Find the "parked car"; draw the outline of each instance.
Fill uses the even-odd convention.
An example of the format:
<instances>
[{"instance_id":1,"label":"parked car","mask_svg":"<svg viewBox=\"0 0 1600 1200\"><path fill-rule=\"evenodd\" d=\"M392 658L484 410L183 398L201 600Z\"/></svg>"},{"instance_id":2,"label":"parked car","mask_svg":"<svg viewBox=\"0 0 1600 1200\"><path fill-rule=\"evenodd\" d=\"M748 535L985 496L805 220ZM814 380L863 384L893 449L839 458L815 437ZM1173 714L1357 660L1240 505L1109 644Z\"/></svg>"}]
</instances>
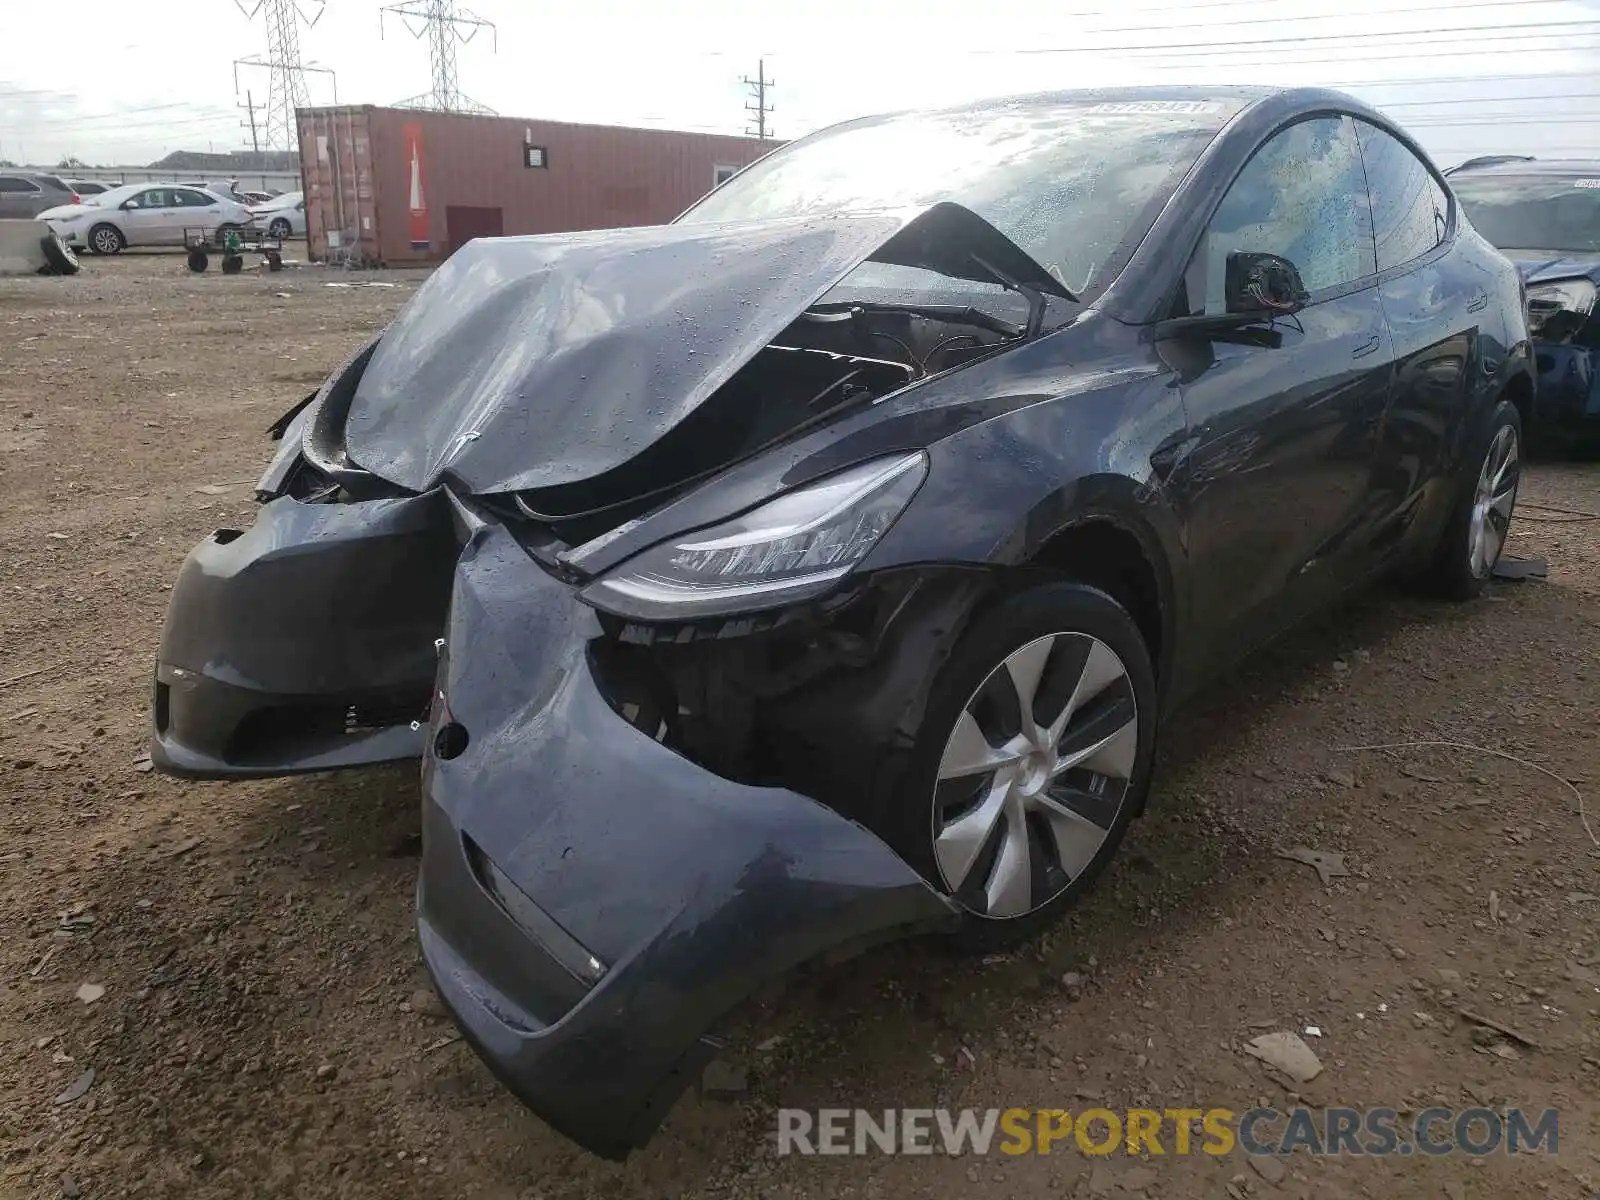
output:
<instances>
[{"instance_id":1,"label":"parked car","mask_svg":"<svg viewBox=\"0 0 1600 1200\"><path fill-rule=\"evenodd\" d=\"M0 219L34 219L47 210L66 204L76 204L79 198L70 185L55 175L0 167Z\"/></svg>"},{"instance_id":2,"label":"parked car","mask_svg":"<svg viewBox=\"0 0 1600 1200\"><path fill-rule=\"evenodd\" d=\"M188 186L137 183L119 186L82 202L51 209L39 214L69 245L86 247L95 254L114 254L128 247L175 246L184 245L185 230L202 229L210 232L219 245L229 232L249 227L254 219L248 208L208 191Z\"/></svg>"},{"instance_id":3,"label":"parked car","mask_svg":"<svg viewBox=\"0 0 1600 1200\"><path fill-rule=\"evenodd\" d=\"M1517 496L1521 421L1534 386L1521 287L1514 267L1471 228L1422 149L1389 119L1340 92L1122 88L1027 97L848 122L798 140L745 169L668 226L471 241L437 270L387 328L281 420L253 526L219 531L195 548L176 579L155 671L151 755L164 772L205 777L267 776L423 755L420 948L468 1042L532 1110L594 1152L619 1157L641 1144L716 1047L710 1032L744 998L800 963L914 932L940 930L973 949L1014 944L1052 921L1091 885L1146 802L1158 725L1177 704L1264 640L1372 579L1404 572L1455 598L1476 596L1496 563Z\"/></svg>"},{"instance_id":4,"label":"parked car","mask_svg":"<svg viewBox=\"0 0 1600 1200\"><path fill-rule=\"evenodd\" d=\"M303 193L298 191L285 193L266 202L252 206L251 210L257 221L271 236L283 239L291 237L304 237L306 232L305 211Z\"/></svg>"},{"instance_id":5,"label":"parked car","mask_svg":"<svg viewBox=\"0 0 1600 1200\"><path fill-rule=\"evenodd\" d=\"M1528 288L1529 324L1534 343L1539 382L1528 435L1554 448L1592 452L1600 448L1600 322L1595 312L1597 291L1600 287L1600 160L1548 160L1506 156L1464 164L1450 175L1451 186L1476 227L1517 263Z\"/></svg>"},{"instance_id":6,"label":"parked car","mask_svg":"<svg viewBox=\"0 0 1600 1200\"><path fill-rule=\"evenodd\" d=\"M68 180L68 187L80 197L99 195L105 192L115 185L99 181L77 180Z\"/></svg>"}]
</instances>

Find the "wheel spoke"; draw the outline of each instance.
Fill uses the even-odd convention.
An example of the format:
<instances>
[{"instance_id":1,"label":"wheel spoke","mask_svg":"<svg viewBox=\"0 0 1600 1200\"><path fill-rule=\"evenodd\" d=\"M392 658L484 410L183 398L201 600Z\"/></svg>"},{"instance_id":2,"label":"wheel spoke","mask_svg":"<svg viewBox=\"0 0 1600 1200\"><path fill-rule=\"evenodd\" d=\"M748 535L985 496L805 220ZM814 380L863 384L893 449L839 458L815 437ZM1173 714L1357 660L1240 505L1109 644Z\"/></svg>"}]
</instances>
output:
<instances>
[{"instance_id":1,"label":"wheel spoke","mask_svg":"<svg viewBox=\"0 0 1600 1200\"><path fill-rule=\"evenodd\" d=\"M1498 448L1499 459L1492 477L1491 489L1498 492L1505 480L1507 475L1517 463L1517 454L1515 438L1508 427L1502 431Z\"/></svg>"},{"instance_id":2,"label":"wheel spoke","mask_svg":"<svg viewBox=\"0 0 1600 1200\"><path fill-rule=\"evenodd\" d=\"M1097 716L1093 724L1095 739L1062 753L1052 774L1058 776L1073 768L1087 770L1114 780L1125 781L1131 778L1136 758L1138 728L1131 697L1107 707L1103 714Z\"/></svg>"},{"instance_id":3,"label":"wheel spoke","mask_svg":"<svg viewBox=\"0 0 1600 1200\"><path fill-rule=\"evenodd\" d=\"M1087 818L1070 809L1047 804L1045 810L1058 861L1069 879L1075 879L1086 869L1105 841L1106 832Z\"/></svg>"},{"instance_id":4,"label":"wheel spoke","mask_svg":"<svg viewBox=\"0 0 1600 1200\"><path fill-rule=\"evenodd\" d=\"M1015 762L1019 756L1016 751L1008 747L996 748L989 743L971 712L963 710L946 745L937 777L944 780L982 774Z\"/></svg>"},{"instance_id":5,"label":"wheel spoke","mask_svg":"<svg viewBox=\"0 0 1600 1200\"><path fill-rule=\"evenodd\" d=\"M1500 518L1498 522L1503 529L1509 526L1512 516L1516 492L1516 484L1514 480L1511 485L1506 487L1493 496L1489 504L1490 511Z\"/></svg>"},{"instance_id":6,"label":"wheel spoke","mask_svg":"<svg viewBox=\"0 0 1600 1200\"><path fill-rule=\"evenodd\" d=\"M1021 719L1022 733L1032 741L1037 742L1041 736L1034 713L1035 701L1055 640L1052 636L1037 639L1020 648L1007 658L1005 666L1015 692Z\"/></svg>"},{"instance_id":7,"label":"wheel spoke","mask_svg":"<svg viewBox=\"0 0 1600 1200\"><path fill-rule=\"evenodd\" d=\"M1483 541L1483 555L1482 560L1484 573L1489 572L1497 561L1503 546L1504 536L1494 523L1486 518L1483 525L1482 537Z\"/></svg>"},{"instance_id":8,"label":"wheel spoke","mask_svg":"<svg viewBox=\"0 0 1600 1200\"><path fill-rule=\"evenodd\" d=\"M935 843L935 852L941 871L952 891L959 890L965 882L976 860L1005 811L1012 784L1011 776L1002 772L992 781L989 791L977 808L954 821L939 831Z\"/></svg>"},{"instance_id":9,"label":"wheel spoke","mask_svg":"<svg viewBox=\"0 0 1600 1200\"><path fill-rule=\"evenodd\" d=\"M1002 845L985 889L988 914L995 916L1016 916L1030 911L1032 895L1032 867L1026 823L1019 806L1007 805L1003 820Z\"/></svg>"},{"instance_id":10,"label":"wheel spoke","mask_svg":"<svg viewBox=\"0 0 1600 1200\"><path fill-rule=\"evenodd\" d=\"M1053 813L1088 823L1103 833L1111 827L1121 806L1124 790L1114 784L1105 792L1090 791L1058 780L1034 798L1039 804Z\"/></svg>"},{"instance_id":11,"label":"wheel spoke","mask_svg":"<svg viewBox=\"0 0 1600 1200\"><path fill-rule=\"evenodd\" d=\"M1059 745L1075 713L1114 683L1126 677L1126 672L1119 658L1107 646L1096 639L1092 645L1071 698L1064 709L1052 723L1047 735L1047 744L1051 746Z\"/></svg>"}]
</instances>

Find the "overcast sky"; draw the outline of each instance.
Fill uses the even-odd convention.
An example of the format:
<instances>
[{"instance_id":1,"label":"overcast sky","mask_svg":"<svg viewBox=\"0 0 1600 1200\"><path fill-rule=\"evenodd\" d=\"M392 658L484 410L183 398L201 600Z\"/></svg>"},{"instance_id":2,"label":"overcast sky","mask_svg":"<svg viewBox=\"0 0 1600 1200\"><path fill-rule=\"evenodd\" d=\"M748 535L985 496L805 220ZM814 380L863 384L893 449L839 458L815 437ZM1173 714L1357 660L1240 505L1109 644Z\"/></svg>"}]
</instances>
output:
<instances>
[{"instance_id":1,"label":"overcast sky","mask_svg":"<svg viewBox=\"0 0 1600 1200\"><path fill-rule=\"evenodd\" d=\"M472 0L470 7L498 27L457 50L462 91L506 115L742 133L746 122L741 78L766 59L776 135L789 138L851 115L1004 93L1111 83L1239 81L1339 85L1392 112L1446 165L1479 151L1600 154L1600 0L1123 0L915 0L813 0L809 3L611 0ZM50 163L72 153L91 163L139 165L175 149L227 149L248 145L232 59L266 50L263 19L248 20L231 0L70 0L64 8L34 0L0 0L0 157ZM341 103L393 103L429 89L428 46L391 17L380 23L378 0L328 0L318 24L302 34L303 60L334 69ZM325 76L311 75L312 102L332 100ZM261 99L266 78L245 70L239 80Z\"/></svg>"}]
</instances>

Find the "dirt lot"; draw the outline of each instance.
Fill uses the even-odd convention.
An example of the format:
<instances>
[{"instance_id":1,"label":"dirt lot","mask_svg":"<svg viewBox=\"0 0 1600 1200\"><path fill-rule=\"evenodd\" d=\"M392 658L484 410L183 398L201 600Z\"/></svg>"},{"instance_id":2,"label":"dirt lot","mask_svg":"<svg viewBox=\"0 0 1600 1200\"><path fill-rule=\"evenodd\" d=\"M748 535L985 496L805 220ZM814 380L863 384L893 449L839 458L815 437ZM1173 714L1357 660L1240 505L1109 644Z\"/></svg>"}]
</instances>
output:
<instances>
[{"instance_id":1,"label":"dirt lot","mask_svg":"<svg viewBox=\"0 0 1600 1200\"><path fill-rule=\"evenodd\" d=\"M1000 960L957 962L926 946L901 946L804 982L751 1017L732 1054L749 1068L749 1089L731 1102L686 1096L655 1143L622 1167L577 1152L509 1099L416 993L427 985L410 930L417 799L410 769L228 786L182 783L141 771L148 679L170 580L189 546L214 528L251 520L251 486L270 450L260 430L411 294L415 278L325 273L190 277L171 255L92 260L79 278L0 280L0 1120L0 1196L540 1197L871 1197L1042 1196L1591 1197L1600 1182L1600 859L1570 790L1532 768L1464 748L1350 751L1346 747L1438 738L1492 748L1544 765L1592 794L1590 822L1599 828L1600 521L1521 506L1511 550L1550 558L1549 581L1497 585L1484 601L1456 609L1395 595L1374 596L1280 645L1187 714L1167 735L1152 808L1102 887L1048 943ZM1560 1108L1559 1155L1290 1159L1287 1177L1271 1183L1240 1155L1089 1159L1075 1152L1023 1158L780 1158L773 1153L774 1107L1248 1107L1295 1097L1240 1046L1263 1031L1313 1025L1323 1075L1297 1090L1309 1105ZM1560 465L1530 471L1524 501L1600 512L1600 469ZM1274 854L1296 844L1343 853L1354 874L1323 888L1312 868ZM1518 1031L1523 1042L1473 1031L1460 1006ZM87 1094L62 1096L92 1066Z\"/></svg>"}]
</instances>

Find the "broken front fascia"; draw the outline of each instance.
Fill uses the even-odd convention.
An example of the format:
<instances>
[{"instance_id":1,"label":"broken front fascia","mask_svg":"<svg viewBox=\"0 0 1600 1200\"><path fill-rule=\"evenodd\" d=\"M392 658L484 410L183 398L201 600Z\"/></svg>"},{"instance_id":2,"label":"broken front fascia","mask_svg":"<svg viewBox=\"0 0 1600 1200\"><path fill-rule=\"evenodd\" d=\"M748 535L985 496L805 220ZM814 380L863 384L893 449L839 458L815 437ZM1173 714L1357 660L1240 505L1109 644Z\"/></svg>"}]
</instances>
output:
<instances>
[{"instance_id":1,"label":"broken front fascia","mask_svg":"<svg viewBox=\"0 0 1600 1200\"><path fill-rule=\"evenodd\" d=\"M675 1098L718 1048L707 1032L771 980L831 952L946 925L953 909L867 829L790 787L744 783L707 770L624 719L612 688L618 664L598 662L620 646L599 617L529 559L502 525L481 523L465 504L457 504L468 525L441 665L424 781L424 857L418 890L418 925L424 957L442 995L474 1048L514 1093L555 1128L597 1153L618 1158L645 1142ZM906 620L906 652L881 654L871 667L884 696L895 693L896 673L920 675L941 620ZM971 595L947 579L942 586L908 590L932 610ZM834 747L834 755L865 766L859 786L888 758ZM876 721L892 727L902 719L882 703ZM812 702L825 704L827 680L818 679ZM698 649L729 654L731 645L707 643Z\"/></svg>"}]
</instances>

